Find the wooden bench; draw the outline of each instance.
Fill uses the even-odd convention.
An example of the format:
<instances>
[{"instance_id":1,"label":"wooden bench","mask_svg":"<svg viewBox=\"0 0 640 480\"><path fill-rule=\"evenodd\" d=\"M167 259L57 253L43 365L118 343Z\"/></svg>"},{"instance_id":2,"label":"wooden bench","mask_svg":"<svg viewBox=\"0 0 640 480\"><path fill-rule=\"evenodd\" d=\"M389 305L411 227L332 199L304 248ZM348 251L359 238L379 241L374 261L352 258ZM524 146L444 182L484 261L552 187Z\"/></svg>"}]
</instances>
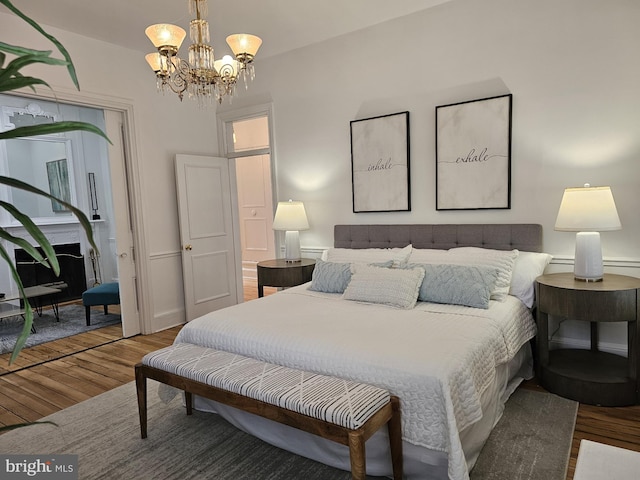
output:
<instances>
[{"instance_id":1,"label":"wooden bench","mask_svg":"<svg viewBox=\"0 0 640 480\"><path fill-rule=\"evenodd\" d=\"M193 412L193 394L198 395L334 441L349 447L352 479L364 480L366 476L365 441L386 423L388 428L394 480L402 480L402 443L399 399L384 389L361 383L271 364L240 355L181 342L148 354L135 367L136 385L142 438L147 438L147 378L184 390L187 416Z\"/></svg>"}]
</instances>

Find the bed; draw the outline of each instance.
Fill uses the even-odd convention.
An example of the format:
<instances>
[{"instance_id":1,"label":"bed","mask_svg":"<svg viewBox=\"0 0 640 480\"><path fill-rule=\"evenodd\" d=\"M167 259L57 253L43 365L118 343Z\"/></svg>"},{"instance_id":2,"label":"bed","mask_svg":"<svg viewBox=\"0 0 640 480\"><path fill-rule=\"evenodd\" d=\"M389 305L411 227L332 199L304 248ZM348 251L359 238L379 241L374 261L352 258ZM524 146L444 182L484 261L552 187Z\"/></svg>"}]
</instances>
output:
<instances>
[{"instance_id":1,"label":"bed","mask_svg":"<svg viewBox=\"0 0 640 480\"><path fill-rule=\"evenodd\" d=\"M523 379L532 377L531 340L536 334L532 314L534 281L552 258L542 252L542 228L534 224L468 224L460 225L335 225L333 246L318 259L312 282L262 298L213 312L187 323L175 340L228 351L295 368L352 379L383 387L401 398L405 477L411 480L467 479L487 437L501 416L507 399ZM274 445L341 469L349 470L348 448L204 399L197 398L195 408L218 413L239 428ZM374 476L391 476L391 466L385 429L367 441L367 474Z\"/></svg>"}]
</instances>

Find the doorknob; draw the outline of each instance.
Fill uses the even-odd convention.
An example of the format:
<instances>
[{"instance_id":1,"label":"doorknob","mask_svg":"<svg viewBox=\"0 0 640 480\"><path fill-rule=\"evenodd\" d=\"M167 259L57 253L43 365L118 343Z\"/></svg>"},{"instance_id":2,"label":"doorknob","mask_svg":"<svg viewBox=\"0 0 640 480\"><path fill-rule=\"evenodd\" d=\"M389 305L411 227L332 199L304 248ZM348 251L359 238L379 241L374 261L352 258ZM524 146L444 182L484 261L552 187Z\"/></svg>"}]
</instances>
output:
<instances>
[{"instance_id":1,"label":"doorknob","mask_svg":"<svg viewBox=\"0 0 640 480\"><path fill-rule=\"evenodd\" d=\"M127 257L127 253L122 253L118 256L120 256L120 258L125 258Z\"/></svg>"},{"instance_id":2,"label":"doorknob","mask_svg":"<svg viewBox=\"0 0 640 480\"><path fill-rule=\"evenodd\" d=\"M192 249L192 245L190 244L188 244L184 246L184 249L188 251L191 251Z\"/></svg>"}]
</instances>

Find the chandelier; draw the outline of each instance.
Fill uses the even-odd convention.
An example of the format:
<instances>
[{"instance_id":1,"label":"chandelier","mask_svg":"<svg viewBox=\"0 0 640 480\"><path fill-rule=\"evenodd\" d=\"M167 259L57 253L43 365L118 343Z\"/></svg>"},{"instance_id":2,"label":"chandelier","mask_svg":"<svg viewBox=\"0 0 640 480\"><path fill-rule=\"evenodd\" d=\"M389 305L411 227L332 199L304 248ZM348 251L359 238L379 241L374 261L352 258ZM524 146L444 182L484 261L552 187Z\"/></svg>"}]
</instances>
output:
<instances>
[{"instance_id":1,"label":"chandelier","mask_svg":"<svg viewBox=\"0 0 640 480\"><path fill-rule=\"evenodd\" d=\"M221 103L225 96L232 97L235 93L236 85L240 76L247 89L249 82L253 80L255 75L253 61L262 41L259 37L248 34L237 34L229 35L226 40L235 57L224 55L220 60L214 60L214 48L210 45L209 26L205 18L208 14L207 0L188 0L190 13L197 18L190 21L190 43L188 51L188 62L176 56L186 34L185 30L176 25L166 24L156 24L150 26L144 31L158 51L146 55L146 59L156 75L158 91L164 92L171 89L182 101L185 90L190 98L194 98L201 104L214 99Z\"/></svg>"}]
</instances>

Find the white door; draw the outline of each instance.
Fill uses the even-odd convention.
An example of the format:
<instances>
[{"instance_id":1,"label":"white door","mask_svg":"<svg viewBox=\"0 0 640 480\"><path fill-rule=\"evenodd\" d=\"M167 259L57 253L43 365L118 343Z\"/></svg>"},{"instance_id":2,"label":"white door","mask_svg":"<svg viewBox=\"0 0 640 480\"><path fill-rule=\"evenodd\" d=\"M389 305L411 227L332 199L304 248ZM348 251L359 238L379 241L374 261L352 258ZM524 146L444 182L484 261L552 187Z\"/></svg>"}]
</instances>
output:
<instances>
[{"instance_id":1,"label":"white door","mask_svg":"<svg viewBox=\"0 0 640 480\"><path fill-rule=\"evenodd\" d=\"M268 259L275 258L275 250L274 233L272 229L273 215L270 156L267 154L236 158L236 170L238 194L239 215L241 230L242 263L252 264L254 269L257 262Z\"/></svg>"},{"instance_id":2,"label":"white door","mask_svg":"<svg viewBox=\"0 0 640 480\"><path fill-rule=\"evenodd\" d=\"M176 155L176 175L185 300L186 321L189 321L212 311L238 303L236 248L236 239L234 234L233 205L231 193L232 178L228 159L206 156Z\"/></svg>"},{"instance_id":3,"label":"white door","mask_svg":"<svg viewBox=\"0 0 640 480\"><path fill-rule=\"evenodd\" d=\"M133 236L133 225L131 215L126 169L126 154L122 116L121 112L105 110L106 132L112 143L108 145L113 207L115 213L116 249L118 276L123 333L126 338L141 333L138 304L138 286L135 263L135 256Z\"/></svg>"}]
</instances>

